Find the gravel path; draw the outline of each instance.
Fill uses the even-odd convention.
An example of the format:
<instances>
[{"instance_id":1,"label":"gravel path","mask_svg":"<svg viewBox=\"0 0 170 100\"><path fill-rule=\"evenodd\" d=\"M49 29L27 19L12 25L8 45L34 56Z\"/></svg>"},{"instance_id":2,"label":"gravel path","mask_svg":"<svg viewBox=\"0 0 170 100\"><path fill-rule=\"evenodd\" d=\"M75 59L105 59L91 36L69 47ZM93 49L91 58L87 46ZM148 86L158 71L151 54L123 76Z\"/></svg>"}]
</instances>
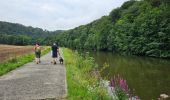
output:
<instances>
[{"instance_id":1,"label":"gravel path","mask_svg":"<svg viewBox=\"0 0 170 100\"><path fill-rule=\"evenodd\" d=\"M35 64L35 62L28 63L21 67L5 75L0 77L0 100L32 100L47 99L54 98L58 100L59 99L60 100L65 98L67 92L66 80L66 73L64 65L59 64L59 62L55 65L51 64L52 59L50 53L48 53L48 54L42 57L41 60L42 62L39 64Z\"/></svg>"}]
</instances>

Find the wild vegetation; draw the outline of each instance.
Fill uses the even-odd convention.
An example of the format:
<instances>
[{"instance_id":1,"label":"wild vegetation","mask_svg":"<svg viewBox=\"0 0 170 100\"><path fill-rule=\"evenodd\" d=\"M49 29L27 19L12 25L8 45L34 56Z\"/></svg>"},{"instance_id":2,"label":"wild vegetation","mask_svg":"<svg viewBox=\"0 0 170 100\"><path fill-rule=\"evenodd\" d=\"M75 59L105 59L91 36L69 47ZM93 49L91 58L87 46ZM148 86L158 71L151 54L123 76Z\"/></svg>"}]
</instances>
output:
<instances>
[{"instance_id":1,"label":"wild vegetation","mask_svg":"<svg viewBox=\"0 0 170 100\"><path fill-rule=\"evenodd\" d=\"M78 53L73 51L69 49L64 48L63 50L64 52L64 56L65 60L67 83L68 95L67 99L70 100L108 100L109 98L108 94L107 96L107 92L102 86L101 88L100 83L98 79L93 74L93 69L95 65L94 63L94 59L90 57L89 56L88 54L82 55L78 54Z\"/></svg>"},{"instance_id":2,"label":"wild vegetation","mask_svg":"<svg viewBox=\"0 0 170 100\"><path fill-rule=\"evenodd\" d=\"M113 10L109 15L110 16L104 16L101 18L90 23L89 24L80 26L74 29L69 30L55 36L46 38L46 41L50 42L51 41L55 41L57 40L60 44L61 45L72 48L81 49L102 50L106 51L110 51L121 52L126 54L130 54L146 56L160 57L165 58L170 58L170 18L169 20L170 13L169 8L170 10L170 1L168 0L142 0L138 1L134 0L130 0L130 1L125 2L122 6Z\"/></svg>"}]
</instances>

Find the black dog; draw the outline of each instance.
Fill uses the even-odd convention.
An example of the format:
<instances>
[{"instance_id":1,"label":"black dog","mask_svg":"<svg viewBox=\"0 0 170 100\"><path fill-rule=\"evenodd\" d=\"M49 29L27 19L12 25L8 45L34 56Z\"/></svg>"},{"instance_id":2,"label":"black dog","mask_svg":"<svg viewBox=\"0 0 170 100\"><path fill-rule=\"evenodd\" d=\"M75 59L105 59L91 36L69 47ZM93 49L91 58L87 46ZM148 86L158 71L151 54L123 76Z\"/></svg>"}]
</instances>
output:
<instances>
[{"instance_id":1,"label":"black dog","mask_svg":"<svg viewBox=\"0 0 170 100\"><path fill-rule=\"evenodd\" d=\"M60 55L59 60L60 64L63 64L64 60Z\"/></svg>"}]
</instances>

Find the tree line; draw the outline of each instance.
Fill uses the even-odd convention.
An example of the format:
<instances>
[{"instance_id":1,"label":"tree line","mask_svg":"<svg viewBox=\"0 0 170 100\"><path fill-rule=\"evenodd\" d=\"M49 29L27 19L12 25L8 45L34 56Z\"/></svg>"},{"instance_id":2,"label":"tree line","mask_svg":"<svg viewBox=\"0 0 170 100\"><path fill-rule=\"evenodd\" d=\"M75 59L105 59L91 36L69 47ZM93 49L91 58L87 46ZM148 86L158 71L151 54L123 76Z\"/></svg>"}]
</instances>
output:
<instances>
[{"instance_id":1,"label":"tree line","mask_svg":"<svg viewBox=\"0 0 170 100\"><path fill-rule=\"evenodd\" d=\"M57 41L60 45L72 48L79 49L85 49L98 50L118 52L129 54L145 56L161 57L165 58L169 58L170 56L170 17L169 19L170 13L170 1L168 0L143 0L139 1L131 0L126 2L121 6L122 7L117 8L110 12L109 16L105 16L86 25L83 25L75 28L56 35L55 36L46 38L46 42L47 40L50 44L50 41Z\"/></svg>"},{"instance_id":2,"label":"tree line","mask_svg":"<svg viewBox=\"0 0 170 100\"><path fill-rule=\"evenodd\" d=\"M54 35L63 31L60 30L55 31L51 32L53 31L44 30L40 28L36 28L29 26L28 27L20 24L14 23L12 23L0 21L0 44L4 44L21 45L31 45L36 43L37 42L41 44L46 44L44 40L46 38Z\"/></svg>"},{"instance_id":3,"label":"tree line","mask_svg":"<svg viewBox=\"0 0 170 100\"><path fill-rule=\"evenodd\" d=\"M44 30L40 28L34 28L30 26L27 27L20 24L9 23L0 21L0 43L19 45L24 45L33 44L37 42L42 43L40 44L50 45L54 42L58 42L58 45L76 49L81 49L98 50L116 52L120 52L124 54L129 54L145 56L149 56L166 58L170 58L170 13L169 8L170 10L170 0L142 0L138 1L134 0L131 0L126 2L120 7L112 10L108 16L103 16L103 17L92 22L86 25L82 25L73 29L65 31L61 31L59 30L51 32L51 31Z\"/></svg>"}]
</instances>

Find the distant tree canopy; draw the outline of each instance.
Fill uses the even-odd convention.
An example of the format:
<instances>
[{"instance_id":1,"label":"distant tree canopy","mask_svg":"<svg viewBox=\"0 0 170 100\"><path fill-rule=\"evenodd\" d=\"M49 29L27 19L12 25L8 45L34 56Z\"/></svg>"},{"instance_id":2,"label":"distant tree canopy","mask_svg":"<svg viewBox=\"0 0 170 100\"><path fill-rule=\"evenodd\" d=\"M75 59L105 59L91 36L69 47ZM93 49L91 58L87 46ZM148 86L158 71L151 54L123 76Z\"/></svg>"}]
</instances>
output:
<instances>
[{"instance_id":1,"label":"distant tree canopy","mask_svg":"<svg viewBox=\"0 0 170 100\"><path fill-rule=\"evenodd\" d=\"M32 38L28 37L29 36L19 35L10 35L4 34L0 34L0 43L5 44L19 45L28 45L32 44L31 41L32 43Z\"/></svg>"},{"instance_id":2,"label":"distant tree canopy","mask_svg":"<svg viewBox=\"0 0 170 100\"><path fill-rule=\"evenodd\" d=\"M84 49L98 50L113 51L129 54L141 55L159 57L170 58L170 17L169 19L170 13L170 5L169 0L144 0L138 1L133 0L125 2L121 7L120 7L113 10L109 15L110 16L105 16L86 25L83 25L56 35L56 36L46 38L46 40L58 41L62 46L66 46L71 48Z\"/></svg>"},{"instance_id":3,"label":"distant tree canopy","mask_svg":"<svg viewBox=\"0 0 170 100\"><path fill-rule=\"evenodd\" d=\"M0 21L0 43L2 44L6 44L21 45L25 45L36 44L34 43L38 42L42 44L46 44L45 43L44 39L48 37L56 34L60 32L63 32L61 31L56 31L52 32L45 30L44 30L40 28L34 28L30 26L28 27L24 26L24 25L12 23L4 22Z\"/></svg>"}]
</instances>

